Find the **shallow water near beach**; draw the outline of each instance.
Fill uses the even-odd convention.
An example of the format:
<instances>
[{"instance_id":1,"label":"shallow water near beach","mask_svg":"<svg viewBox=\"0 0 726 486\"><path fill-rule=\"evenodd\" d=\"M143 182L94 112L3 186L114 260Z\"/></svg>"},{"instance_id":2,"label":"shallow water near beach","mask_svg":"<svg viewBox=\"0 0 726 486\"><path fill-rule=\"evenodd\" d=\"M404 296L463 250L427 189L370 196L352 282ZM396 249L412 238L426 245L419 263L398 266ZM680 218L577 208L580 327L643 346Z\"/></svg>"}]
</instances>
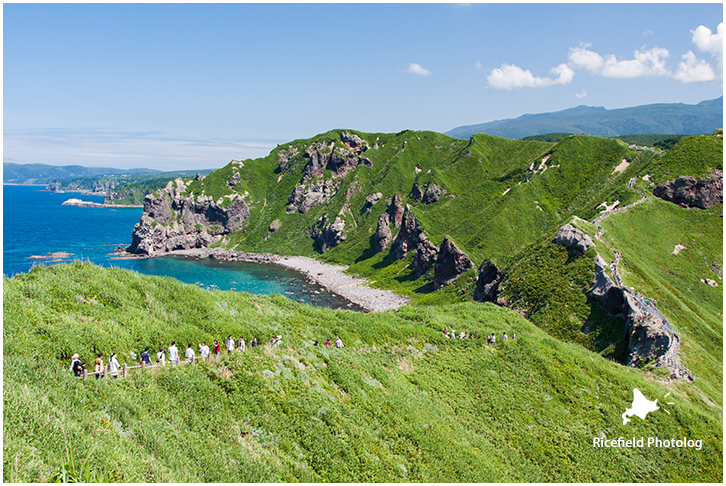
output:
<instances>
[{"instance_id":1,"label":"shallow water near beach","mask_svg":"<svg viewBox=\"0 0 726 486\"><path fill-rule=\"evenodd\" d=\"M89 261L100 266L125 268L149 275L167 276L205 288L241 291L259 294L279 294L298 301L318 306L361 310L357 306L313 283L304 275L278 265L171 257L123 260L115 258L113 252L116 247L125 247L130 244L133 227L139 220L142 212L141 208L91 208L71 206L62 206L62 202L74 197L87 201L102 203L103 197L65 193L59 194L45 191L43 186L21 186L3 185L3 274L8 277L29 271L36 264L61 264L76 261ZM61 255L44 257L50 253L69 252L69 257Z\"/></svg>"}]
</instances>

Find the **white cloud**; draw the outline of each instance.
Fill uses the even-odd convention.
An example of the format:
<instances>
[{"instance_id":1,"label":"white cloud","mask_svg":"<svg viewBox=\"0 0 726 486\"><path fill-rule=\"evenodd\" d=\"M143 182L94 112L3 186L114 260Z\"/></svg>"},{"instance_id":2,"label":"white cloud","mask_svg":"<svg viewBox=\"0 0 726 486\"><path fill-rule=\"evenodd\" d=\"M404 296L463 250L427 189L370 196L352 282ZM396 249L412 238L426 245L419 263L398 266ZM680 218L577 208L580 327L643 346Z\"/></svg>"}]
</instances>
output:
<instances>
[{"instance_id":1,"label":"white cloud","mask_svg":"<svg viewBox=\"0 0 726 486\"><path fill-rule=\"evenodd\" d=\"M665 65L666 61L670 55L667 49L661 48L654 48L650 50L642 50L634 52L634 59L630 60L619 60L613 55L606 56L604 66L602 67L601 74L606 77L623 78L634 78L638 77L667 75L668 71Z\"/></svg>"},{"instance_id":2,"label":"white cloud","mask_svg":"<svg viewBox=\"0 0 726 486\"><path fill-rule=\"evenodd\" d=\"M488 82L490 87L501 90L507 90L516 89L524 87L545 87L560 84L564 85L572 81L575 72L564 63L551 69L550 72L558 77L554 78L534 76L529 70L525 70L517 66L504 63L501 67L493 69L487 77Z\"/></svg>"},{"instance_id":3,"label":"white cloud","mask_svg":"<svg viewBox=\"0 0 726 486\"><path fill-rule=\"evenodd\" d=\"M711 53L713 57L722 58L723 54L723 21L717 26L717 33L713 34L711 30L705 26L701 25L692 32L692 42L696 45L699 50Z\"/></svg>"},{"instance_id":4,"label":"white cloud","mask_svg":"<svg viewBox=\"0 0 726 486\"><path fill-rule=\"evenodd\" d=\"M676 79L685 83L709 81L716 79L715 73L711 65L704 60L698 60L693 52L689 51L688 53L682 56L682 60L679 64L677 72L672 76Z\"/></svg>"},{"instance_id":5,"label":"white cloud","mask_svg":"<svg viewBox=\"0 0 726 486\"><path fill-rule=\"evenodd\" d=\"M604 63L603 57L599 54L588 49L590 44L583 43L579 48L570 48L570 51L568 55L568 60L573 67L585 69L594 73L598 73Z\"/></svg>"},{"instance_id":6,"label":"white cloud","mask_svg":"<svg viewBox=\"0 0 726 486\"><path fill-rule=\"evenodd\" d=\"M432 72L424 68L420 65L416 63L409 63L409 67L405 70L402 72L409 73L410 73L423 76L430 76Z\"/></svg>"},{"instance_id":7,"label":"white cloud","mask_svg":"<svg viewBox=\"0 0 726 486\"><path fill-rule=\"evenodd\" d=\"M580 99L586 97L587 95L587 93L584 89L580 92L575 94L576 98Z\"/></svg>"},{"instance_id":8,"label":"white cloud","mask_svg":"<svg viewBox=\"0 0 726 486\"><path fill-rule=\"evenodd\" d=\"M612 78L630 78L650 76L668 75L666 61L670 55L667 49L657 47L649 50L642 49L634 51L634 59L626 60L619 60L613 55L603 56L588 49L589 44L583 44L579 47L570 49L568 60L573 67L585 69L593 73Z\"/></svg>"}]
</instances>

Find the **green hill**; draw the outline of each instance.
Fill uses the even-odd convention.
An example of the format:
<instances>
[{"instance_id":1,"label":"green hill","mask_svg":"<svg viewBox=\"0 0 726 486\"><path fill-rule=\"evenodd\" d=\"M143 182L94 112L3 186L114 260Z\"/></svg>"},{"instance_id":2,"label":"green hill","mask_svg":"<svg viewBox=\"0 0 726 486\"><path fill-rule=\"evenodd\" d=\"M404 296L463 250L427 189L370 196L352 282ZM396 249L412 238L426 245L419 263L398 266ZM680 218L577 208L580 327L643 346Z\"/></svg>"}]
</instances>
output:
<instances>
[{"instance_id":1,"label":"green hill","mask_svg":"<svg viewBox=\"0 0 726 486\"><path fill-rule=\"evenodd\" d=\"M226 250L308 256L344 265L373 284L411 297L413 303L394 312L365 314L306 307L283 298L207 291L171 280L79 264L36 269L4 281L4 480L45 481L65 478L139 482L294 481L358 482L401 481L471 481L665 482L722 481L723 333L723 203L705 209L680 207L651 195L655 186L683 175L701 179L723 170L722 132L680 138L665 154L612 139L573 134L552 142L513 140L478 133L466 141L431 132L369 133L337 130L281 145L265 158L233 162L203 178L175 181L150 197L129 249L139 252L203 243ZM591 296L597 254L608 264L617 261L622 285L653 302L678 334L679 357L696 381L671 380L669 370L653 366L653 356L634 367L623 366L632 351L623 314L608 315ZM141 349L222 339L231 334L265 341L282 334L284 345L225 357L219 362L137 373L125 381L81 381L68 376L68 360L75 351L89 364L98 350L134 364ZM593 439L622 437L703 440L703 449L593 447ZM502 275L495 305L472 302L481 264L493 263ZM439 290L434 291L446 240L471 261ZM577 256L552 241L559 228L568 223L592 238L594 247ZM632 405L634 387L663 408L624 426L620 415ZM475 333L479 339L461 341L443 338L443 327ZM518 339L488 346L481 335L515 333ZM338 334L348 346L341 350L312 346Z\"/></svg>"},{"instance_id":2,"label":"green hill","mask_svg":"<svg viewBox=\"0 0 726 486\"><path fill-rule=\"evenodd\" d=\"M394 313L365 314L304 306L284 298L204 290L174 280L79 264L38 268L4 281L4 409L3 480L9 482L65 480L143 482L254 482L262 481L389 482L536 482L547 481L590 482L719 482L723 479L721 396L706 398L698 383L659 381L656 374L620 366L578 346L559 342L511 311L488 304L406 307ZM134 364L142 348L216 339L229 335L261 338L281 333L284 344L275 348L264 346L205 363L145 371L136 370L128 379L80 381L66 371L70 355L76 351L89 364L97 351L118 352L121 361ZM699 439L703 448L594 448L593 438L647 437ZM623 426L621 414L632 405L634 387L664 408ZM459 341L442 337L444 325L478 334L516 333L517 339L488 346L483 339ZM314 347L312 341L340 335L347 346L342 349Z\"/></svg>"}]
</instances>

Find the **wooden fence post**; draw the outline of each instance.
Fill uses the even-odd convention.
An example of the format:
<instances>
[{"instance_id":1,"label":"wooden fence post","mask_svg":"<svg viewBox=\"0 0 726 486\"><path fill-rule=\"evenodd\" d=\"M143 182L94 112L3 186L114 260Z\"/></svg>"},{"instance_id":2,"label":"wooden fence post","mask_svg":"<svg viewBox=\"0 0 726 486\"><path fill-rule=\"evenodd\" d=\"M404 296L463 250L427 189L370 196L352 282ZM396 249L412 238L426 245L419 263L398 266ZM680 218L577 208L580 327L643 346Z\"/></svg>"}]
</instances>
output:
<instances>
[{"instance_id":1,"label":"wooden fence post","mask_svg":"<svg viewBox=\"0 0 726 486\"><path fill-rule=\"evenodd\" d=\"M124 362L123 369L122 377L125 378L127 377L127 364L125 363Z\"/></svg>"},{"instance_id":2,"label":"wooden fence post","mask_svg":"<svg viewBox=\"0 0 726 486\"><path fill-rule=\"evenodd\" d=\"M88 372L84 367L83 371L83 375L82 379L85 380L87 379Z\"/></svg>"}]
</instances>

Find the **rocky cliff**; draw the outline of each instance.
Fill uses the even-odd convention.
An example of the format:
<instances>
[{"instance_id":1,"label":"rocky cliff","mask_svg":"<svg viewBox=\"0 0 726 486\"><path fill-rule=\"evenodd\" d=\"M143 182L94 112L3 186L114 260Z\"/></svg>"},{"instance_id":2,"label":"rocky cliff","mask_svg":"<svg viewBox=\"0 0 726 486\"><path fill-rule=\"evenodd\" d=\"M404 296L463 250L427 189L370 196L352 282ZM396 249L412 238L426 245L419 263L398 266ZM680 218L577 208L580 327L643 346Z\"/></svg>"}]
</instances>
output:
<instances>
[{"instance_id":1,"label":"rocky cliff","mask_svg":"<svg viewBox=\"0 0 726 486\"><path fill-rule=\"evenodd\" d=\"M592 285L589 294L598 305L610 315L622 317L626 322L625 338L628 344L628 355L626 363L628 366L641 367L648 364L666 368L670 371L671 378L678 379L694 380L692 373L681 363L678 353L680 346L680 335L672 329L667 321L653 305L630 289L616 285L607 273L608 263L597 253L594 266ZM581 231L568 224L560 228L553 242L564 247L572 254L578 256L594 244L590 238Z\"/></svg>"},{"instance_id":2,"label":"rocky cliff","mask_svg":"<svg viewBox=\"0 0 726 486\"><path fill-rule=\"evenodd\" d=\"M702 180L698 180L690 176L680 176L676 180L663 183L655 187L653 194L657 197L674 203L686 208L698 207L696 208L706 209L716 204L721 204L723 201L723 173L719 170L714 170L712 176Z\"/></svg>"},{"instance_id":3,"label":"rocky cliff","mask_svg":"<svg viewBox=\"0 0 726 486\"><path fill-rule=\"evenodd\" d=\"M151 256L177 250L205 247L220 240L226 234L239 231L249 217L250 212L243 198L237 194L214 200L208 196L197 196L184 194L188 185L180 178L169 182L165 188L145 197L143 214L133 231L131 245L126 249L131 253L147 255Z\"/></svg>"}]
</instances>

